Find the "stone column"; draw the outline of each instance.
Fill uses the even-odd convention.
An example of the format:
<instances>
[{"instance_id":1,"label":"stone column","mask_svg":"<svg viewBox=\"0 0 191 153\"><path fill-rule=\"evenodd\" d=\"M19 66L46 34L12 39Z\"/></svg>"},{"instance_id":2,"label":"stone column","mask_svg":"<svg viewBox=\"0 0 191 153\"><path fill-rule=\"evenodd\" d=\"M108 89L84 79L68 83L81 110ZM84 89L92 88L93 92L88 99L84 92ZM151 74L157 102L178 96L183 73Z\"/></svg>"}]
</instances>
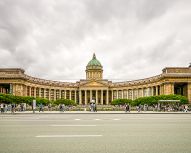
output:
<instances>
[{"instance_id":1,"label":"stone column","mask_svg":"<svg viewBox=\"0 0 191 153\"><path fill-rule=\"evenodd\" d=\"M122 89L121 93L122 91L122 100L124 97L124 93L123 95L124 90Z\"/></svg>"},{"instance_id":2,"label":"stone column","mask_svg":"<svg viewBox=\"0 0 191 153\"><path fill-rule=\"evenodd\" d=\"M164 84L160 85L160 95L163 95L164 93Z\"/></svg>"},{"instance_id":3,"label":"stone column","mask_svg":"<svg viewBox=\"0 0 191 153\"><path fill-rule=\"evenodd\" d=\"M81 90L79 90L79 102L80 106L82 103L81 94Z\"/></svg>"},{"instance_id":4,"label":"stone column","mask_svg":"<svg viewBox=\"0 0 191 153\"><path fill-rule=\"evenodd\" d=\"M123 99L127 99L127 93L125 88L123 91Z\"/></svg>"},{"instance_id":5,"label":"stone column","mask_svg":"<svg viewBox=\"0 0 191 153\"><path fill-rule=\"evenodd\" d=\"M27 86L25 85L23 85L23 96L27 96ZM12 84L10 84L10 92L8 93L12 94Z\"/></svg>"},{"instance_id":6,"label":"stone column","mask_svg":"<svg viewBox=\"0 0 191 153\"><path fill-rule=\"evenodd\" d=\"M117 100L118 98L118 90L116 90L116 95L117 93L116 98Z\"/></svg>"},{"instance_id":7,"label":"stone column","mask_svg":"<svg viewBox=\"0 0 191 153\"><path fill-rule=\"evenodd\" d=\"M96 90L96 104L98 104L98 90Z\"/></svg>"},{"instance_id":8,"label":"stone column","mask_svg":"<svg viewBox=\"0 0 191 153\"><path fill-rule=\"evenodd\" d=\"M48 99L51 100L51 89L49 87L49 94Z\"/></svg>"},{"instance_id":9,"label":"stone column","mask_svg":"<svg viewBox=\"0 0 191 153\"><path fill-rule=\"evenodd\" d=\"M85 105L87 105L87 90L85 90Z\"/></svg>"},{"instance_id":10,"label":"stone column","mask_svg":"<svg viewBox=\"0 0 191 153\"><path fill-rule=\"evenodd\" d=\"M142 88L142 97L144 97L144 88Z\"/></svg>"},{"instance_id":11,"label":"stone column","mask_svg":"<svg viewBox=\"0 0 191 153\"><path fill-rule=\"evenodd\" d=\"M69 98L71 101L72 97L72 90L69 90Z\"/></svg>"},{"instance_id":12,"label":"stone column","mask_svg":"<svg viewBox=\"0 0 191 153\"><path fill-rule=\"evenodd\" d=\"M150 90L151 95L149 96L153 96L153 92L154 90L152 85L150 88L151 92Z\"/></svg>"},{"instance_id":13,"label":"stone column","mask_svg":"<svg viewBox=\"0 0 191 153\"><path fill-rule=\"evenodd\" d=\"M39 86L39 97L42 98L41 95L41 88Z\"/></svg>"},{"instance_id":14,"label":"stone column","mask_svg":"<svg viewBox=\"0 0 191 153\"><path fill-rule=\"evenodd\" d=\"M113 90L111 90L111 101L113 101Z\"/></svg>"},{"instance_id":15,"label":"stone column","mask_svg":"<svg viewBox=\"0 0 191 153\"><path fill-rule=\"evenodd\" d=\"M103 105L103 90L101 90L101 105Z\"/></svg>"},{"instance_id":16,"label":"stone column","mask_svg":"<svg viewBox=\"0 0 191 153\"><path fill-rule=\"evenodd\" d=\"M56 101L56 89L54 89L54 101Z\"/></svg>"},{"instance_id":17,"label":"stone column","mask_svg":"<svg viewBox=\"0 0 191 153\"><path fill-rule=\"evenodd\" d=\"M127 94L126 92L127 96L127 99L129 99L129 96L128 89L126 90Z\"/></svg>"},{"instance_id":18,"label":"stone column","mask_svg":"<svg viewBox=\"0 0 191 153\"><path fill-rule=\"evenodd\" d=\"M34 87L34 96L36 99L36 87Z\"/></svg>"},{"instance_id":19,"label":"stone column","mask_svg":"<svg viewBox=\"0 0 191 153\"><path fill-rule=\"evenodd\" d=\"M148 87L148 96L151 96L151 87Z\"/></svg>"},{"instance_id":20,"label":"stone column","mask_svg":"<svg viewBox=\"0 0 191 153\"><path fill-rule=\"evenodd\" d=\"M90 90L90 103L92 100L92 90Z\"/></svg>"},{"instance_id":21,"label":"stone column","mask_svg":"<svg viewBox=\"0 0 191 153\"><path fill-rule=\"evenodd\" d=\"M188 83L187 91L188 93L188 100L190 104L191 102L191 83Z\"/></svg>"},{"instance_id":22,"label":"stone column","mask_svg":"<svg viewBox=\"0 0 191 153\"><path fill-rule=\"evenodd\" d=\"M64 90L64 94L65 100L67 98L66 95L67 90Z\"/></svg>"},{"instance_id":23,"label":"stone column","mask_svg":"<svg viewBox=\"0 0 191 153\"><path fill-rule=\"evenodd\" d=\"M158 84L156 87L156 96L158 96Z\"/></svg>"},{"instance_id":24,"label":"stone column","mask_svg":"<svg viewBox=\"0 0 191 153\"><path fill-rule=\"evenodd\" d=\"M110 104L109 103L109 91L107 89L106 93L107 91L106 96L106 105Z\"/></svg>"},{"instance_id":25,"label":"stone column","mask_svg":"<svg viewBox=\"0 0 191 153\"><path fill-rule=\"evenodd\" d=\"M74 99L75 103L77 103L77 92L75 88L75 92Z\"/></svg>"},{"instance_id":26,"label":"stone column","mask_svg":"<svg viewBox=\"0 0 191 153\"><path fill-rule=\"evenodd\" d=\"M29 95L31 98L31 87L29 85Z\"/></svg>"},{"instance_id":27,"label":"stone column","mask_svg":"<svg viewBox=\"0 0 191 153\"><path fill-rule=\"evenodd\" d=\"M59 99L61 99L61 88L59 91Z\"/></svg>"},{"instance_id":28,"label":"stone column","mask_svg":"<svg viewBox=\"0 0 191 153\"><path fill-rule=\"evenodd\" d=\"M134 89L132 89L132 100L134 100Z\"/></svg>"},{"instance_id":29,"label":"stone column","mask_svg":"<svg viewBox=\"0 0 191 153\"><path fill-rule=\"evenodd\" d=\"M46 98L46 89L44 87L44 97L42 98Z\"/></svg>"}]
</instances>

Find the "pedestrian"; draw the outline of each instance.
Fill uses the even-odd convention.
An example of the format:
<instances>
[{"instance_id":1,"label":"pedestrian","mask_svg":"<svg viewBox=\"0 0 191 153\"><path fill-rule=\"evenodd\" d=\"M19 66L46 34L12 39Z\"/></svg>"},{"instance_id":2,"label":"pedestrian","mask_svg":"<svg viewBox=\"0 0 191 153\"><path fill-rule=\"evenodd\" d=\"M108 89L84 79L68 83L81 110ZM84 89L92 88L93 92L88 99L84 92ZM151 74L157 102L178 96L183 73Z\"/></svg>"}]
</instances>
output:
<instances>
[{"instance_id":1,"label":"pedestrian","mask_svg":"<svg viewBox=\"0 0 191 153\"><path fill-rule=\"evenodd\" d=\"M93 108L94 112L97 112L97 107L95 102L93 105Z\"/></svg>"},{"instance_id":2,"label":"pedestrian","mask_svg":"<svg viewBox=\"0 0 191 153\"><path fill-rule=\"evenodd\" d=\"M51 111L51 104L48 104L48 111Z\"/></svg>"},{"instance_id":3,"label":"pedestrian","mask_svg":"<svg viewBox=\"0 0 191 153\"><path fill-rule=\"evenodd\" d=\"M20 104L21 110L21 112L24 111L24 104L22 103Z\"/></svg>"},{"instance_id":4,"label":"pedestrian","mask_svg":"<svg viewBox=\"0 0 191 153\"><path fill-rule=\"evenodd\" d=\"M91 112L94 111L94 104L92 102L90 105L90 110Z\"/></svg>"},{"instance_id":5,"label":"pedestrian","mask_svg":"<svg viewBox=\"0 0 191 153\"><path fill-rule=\"evenodd\" d=\"M62 104L62 110L64 113L65 109L65 104Z\"/></svg>"},{"instance_id":6,"label":"pedestrian","mask_svg":"<svg viewBox=\"0 0 191 153\"><path fill-rule=\"evenodd\" d=\"M11 104L11 113L14 114L15 112L15 106L16 108L15 104Z\"/></svg>"},{"instance_id":7,"label":"pedestrian","mask_svg":"<svg viewBox=\"0 0 191 153\"><path fill-rule=\"evenodd\" d=\"M146 104L144 104L144 108L143 106L144 111L146 111Z\"/></svg>"},{"instance_id":8,"label":"pedestrian","mask_svg":"<svg viewBox=\"0 0 191 153\"><path fill-rule=\"evenodd\" d=\"M185 105L185 112L188 112L188 105Z\"/></svg>"},{"instance_id":9,"label":"pedestrian","mask_svg":"<svg viewBox=\"0 0 191 153\"><path fill-rule=\"evenodd\" d=\"M130 112L130 108L129 104L125 104L125 110L126 112Z\"/></svg>"},{"instance_id":10,"label":"pedestrian","mask_svg":"<svg viewBox=\"0 0 191 153\"><path fill-rule=\"evenodd\" d=\"M7 104L4 104L4 112L7 112L8 109Z\"/></svg>"},{"instance_id":11,"label":"pedestrian","mask_svg":"<svg viewBox=\"0 0 191 153\"><path fill-rule=\"evenodd\" d=\"M42 102L39 106L39 112L42 111L43 113L43 106Z\"/></svg>"},{"instance_id":12,"label":"pedestrian","mask_svg":"<svg viewBox=\"0 0 191 153\"><path fill-rule=\"evenodd\" d=\"M60 104L59 107L60 111L63 111L62 104Z\"/></svg>"},{"instance_id":13,"label":"pedestrian","mask_svg":"<svg viewBox=\"0 0 191 153\"><path fill-rule=\"evenodd\" d=\"M1 113L4 113L4 104L2 102L1 107Z\"/></svg>"},{"instance_id":14,"label":"pedestrian","mask_svg":"<svg viewBox=\"0 0 191 153\"><path fill-rule=\"evenodd\" d=\"M141 103L139 106L138 104L138 112L140 112L142 108L142 107Z\"/></svg>"}]
</instances>

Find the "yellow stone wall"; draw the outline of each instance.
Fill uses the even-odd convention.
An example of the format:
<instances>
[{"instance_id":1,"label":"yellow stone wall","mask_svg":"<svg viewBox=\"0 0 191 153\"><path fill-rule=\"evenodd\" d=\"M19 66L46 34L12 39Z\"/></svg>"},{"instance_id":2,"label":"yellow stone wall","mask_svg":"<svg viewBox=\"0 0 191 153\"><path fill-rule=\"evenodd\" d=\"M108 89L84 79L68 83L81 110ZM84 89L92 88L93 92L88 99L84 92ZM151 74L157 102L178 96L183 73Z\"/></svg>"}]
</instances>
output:
<instances>
[{"instance_id":1,"label":"yellow stone wall","mask_svg":"<svg viewBox=\"0 0 191 153\"><path fill-rule=\"evenodd\" d=\"M188 99L191 104L191 83L188 83Z\"/></svg>"},{"instance_id":2,"label":"yellow stone wall","mask_svg":"<svg viewBox=\"0 0 191 153\"><path fill-rule=\"evenodd\" d=\"M164 86L164 93L165 95L174 94L174 84L172 83L165 83Z\"/></svg>"}]
</instances>

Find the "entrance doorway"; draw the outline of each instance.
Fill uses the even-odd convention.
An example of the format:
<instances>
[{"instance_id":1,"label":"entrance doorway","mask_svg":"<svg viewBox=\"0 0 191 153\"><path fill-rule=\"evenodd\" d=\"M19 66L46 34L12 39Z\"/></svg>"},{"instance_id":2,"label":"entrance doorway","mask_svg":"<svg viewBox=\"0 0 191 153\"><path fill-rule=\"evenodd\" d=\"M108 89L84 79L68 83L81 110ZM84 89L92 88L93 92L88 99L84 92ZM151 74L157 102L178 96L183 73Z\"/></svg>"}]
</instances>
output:
<instances>
[{"instance_id":1,"label":"entrance doorway","mask_svg":"<svg viewBox=\"0 0 191 153\"><path fill-rule=\"evenodd\" d=\"M174 86L174 94L185 96L187 97L188 93L187 86L189 85L186 83L175 83Z\"/></svg>"}]
</instances>

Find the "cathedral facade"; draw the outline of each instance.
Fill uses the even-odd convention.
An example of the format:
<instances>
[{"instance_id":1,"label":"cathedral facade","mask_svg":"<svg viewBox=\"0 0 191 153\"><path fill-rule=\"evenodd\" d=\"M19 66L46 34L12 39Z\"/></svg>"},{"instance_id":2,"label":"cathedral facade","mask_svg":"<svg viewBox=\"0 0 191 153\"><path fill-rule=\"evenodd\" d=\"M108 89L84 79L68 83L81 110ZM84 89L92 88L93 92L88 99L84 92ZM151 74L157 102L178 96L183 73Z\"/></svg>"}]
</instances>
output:
<instances>
[{"instance_id":1,"label":"cathedral facade","mask_svg":"<svg viewBox=\"0 0 191 153\"><path fill-rule=\"evenodd\" d=\"M86 67L86 79L77 81L76 83L54 81L37 78L27 75L23 69L17 68L0 68L0 93L4 93L11 94L19 96L28 96L46 98L50 100L56 100L61 98L74 100L77 104L82 105L86 105L93 101L99 105L109 105L114 99L125 98L133 100L137 98L142 97L160 95L177 94L182 95L187 97L191 104L191 66L187 67L167 67L163 69L161 74L149 78L131 81L118 82L114 82L107 80L103 79L103 68L101 64L94 54L92 60L90 60Z\"/></svg>"}]
</instances>

